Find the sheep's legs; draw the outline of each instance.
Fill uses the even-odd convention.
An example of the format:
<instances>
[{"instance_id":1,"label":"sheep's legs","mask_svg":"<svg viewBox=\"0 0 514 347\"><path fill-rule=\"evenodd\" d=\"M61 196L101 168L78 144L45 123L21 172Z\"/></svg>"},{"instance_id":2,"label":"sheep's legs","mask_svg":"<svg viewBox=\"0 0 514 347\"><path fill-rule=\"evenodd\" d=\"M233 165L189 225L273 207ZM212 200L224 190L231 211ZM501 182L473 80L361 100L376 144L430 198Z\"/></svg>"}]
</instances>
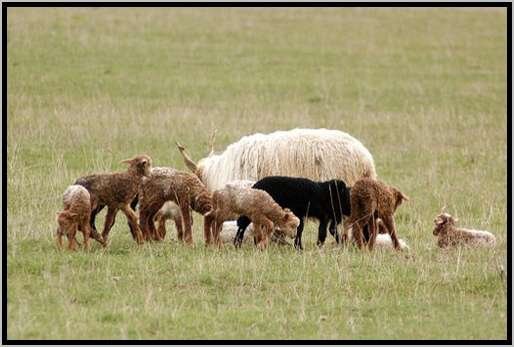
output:
<instances>
[{"instance_id":1,"label":"sheep's legs","mask_svg":"<svg viewBox=\"0 0 514 347\"><path fill-rule=\"evenodd\" d=\"M244 233L248 226L251 222L249 218L245 216L241 216L237 221L238 229L236 235L234 239L234 246L236 247L240 247L244 238Z\"/></svg>"},{"instance_id":2,"label":"sheep's legs","mask_svg":"<svg viewBox=\"0 0 514 347\"><path fill-rule=\"evenodd\" d=\"M96 215L103 209L105 205L97 205L91 212L90 219L91 233L91 237L100 243L105 247L106 243L98 232L96 228L95 223Z\"/></svg>"},{"instance_id":3,"label":"sheep's legs","mask_svg":"<svg viewBox=\"0 0 514 347\"><path fill-rule=\"evenodd\" d=\"M300 218L300 223L297 229L297 232L294 243L296 249L303 250L303 245L302 247L301 239L303 231L304 225L304 219L302 218Z\"/></svg>"},{"instance_id":4,"label":"sheep's legs","mask_svg":"<svg viewBox=\"0 0 514 347\"><path fill-rule=\"evenodd\" d=\"M204 216L204 236L205 244L206 246L210 245L212 241L212 237L214 232L213 228L215 228L216 218L212 215L208 215L210 216Z\"/></svg>"},{"instance_id":5,"label":"sheep's legs","mask_svg":"<svg viewBox=\"0 0 514 347\"><path fill-rule=\"evenodd\" d=\"M329 231L331 234L335 239L337 244L340 244L341 242L340 236L337 230L337 224L335 220L331 220L329 227Z\"/></svg>"},{"instance_id":6,"label":"sheep's legs","mask_svg":"<svg viewBox=\"0 0 514 347\"><path fill-rule=\"evenodd\" d=\"M401 249L399 241L397 237L395 225L394 221L393 216L385 216L382 219L385 228L388 232L390 235L393 242L394 247L397 251Z\"/></svg>"},{"instance_id":7,"label":"sheep's legs","mask_svg":"<svg viewBox=\"0 0 514 347\"><path fill-rule=\"evenodd\" d=\"M323 245L326 239L327 233L327 222L325 219L321 219L320 222L318 231L318 235L317 246L320 247Z\"/></svg>"},{"instance_id":8,"label":"sheep's legs","mask_svg":"<svg viewBox=\"0 0 514 347\"><path fill-rule=\"evenodd\" d=\"M77 245L75 239L76 232L78 227L76 224L67 234L68 240L68 249L72 251L74 251L77 249Z\"/></svg>"},{"instance_id":9,"label":"sheep's legs","mask_svg":"<svg viewBox=\"0 0 514 347\"><path fill-rule=\"evenodd\" d=\"M62 249L63 247L63 235L58 228L55 234L56 242L59 249Z\"/></svg>"},{"instance_id":10,"label":"sheep's legs","mask_svg":"<svg viewBox=\"0 0 514 347\"><path fill-rule=\"evenodd\" d=\"M108 207L108 209L104 224L104 229L102 233L102 237L105 244L106 246L108 239L108 235L111 229L115 222L115 217L118 210L119 209L115 208Z\"/></svg>"},{"instance_id":11,"label":"sheep's legs","mask_svg":"<svg viewBox=\"0 0 514 347\"><path fill-rule=\"evenodd\" d=\"M84 242L84 249L88 251L89 251L90 247L90 244L89 239L91 234L91 230L90 225L86 222L81 226L81 230L83 234Z\"/></svg>"},{"instance_id":12,"label":"sheep's legs","mask_svg":"<svg viewBox=\"0 0 514 347\"><path fill-rule=\"evenodd\" d=\"M148 241L152 238L152 234L156 233L155 229L154 218L155 214L159 211L163 203L157 201L147 206L143 202L140 206L139 231L141 231L143 239Z\"/></svg>"},{"instance_id":13,"label":"sheep's legs","mask_svg":"<svg viewBox=\"0 0 514 347\"><path fill-rule=\"evenodd\" d=\"M182 203L180 206L182 214L182 220L184 227L184 242L187 244L192 245L193 243L192 235L191 220L191 215L189 205L186 203Z\"/></svg>"},{"instance_id":14,"label":"sheep's legs","mask_svg":"<svg viewBox=\"0 0 514 347\"><path fill-rule=\"evenodd\" d=\"M266 218L261 221L260 220L259 226L260 231L259 233L259 237L260 239L256 246L261 250L263 250L268 247L269 237L270 235L273 231L274 226L273 222Z\"/></svg>"},{"instance_id":15,"label":"sheep's legs","mask_svg":"<svg viewBox=\"0 0 514 347\"><path fill-rule=\"evenodd\" d=\"M373 250L373 249L376 239L378 231L376 225L374 216L371 216L368 221L369 235L368 247L370 251Z\"/></svg>"},{"instance_id":16,"label":"sheep's legs","mask_svg":"<svg viewBox=\"0 0 514 347\"><path fill-rule=\"evenodd\" d=\"M139 200L137 195L132 201L130 204L130 208L131 207L133 211L136 211L136 207ZM132 225L130 224L132 223L127 222L128 225L132 236L135 241L136 234Z\"/></svg>"},{"instance_id":17,"label":"sheep's legs","mask_svg":"<svg viewBox=\"0 0 514 347\"><path fill-rule=\"evenodd\" d=\"M162 241L164 238L166 234L166 216L159 210L153 218L154 222L158 224L155 235L153 235L154 240L158 241Z\"/></svg>"},{"instance_id":18,"label":"sheep's legs","mask_svg":"<svg viewBox=\"0 0 514 347\"><path fill-rule=\"evenodd\" d=\"M175 225L178 239L181 241L183 240L183 230L182 219L180 215L173 217ZM165 233L165 228L163 228L164 230Z\"/></svg>"},{"instance_id":19,"label":"sheep's legs","mask_svg":"<svg viewBox=\"0 0 514 347\"><path fill-rule=\"evenodd\" d=\"M363 245L363 228L364 226L359 222L355 222L357 223L353 223L352 228L352 235L359 249L362 249Z\"/></svg>"},{"instance_id":20,"label":"sheep's legs","mask_svg":"<svg viewBox=\"0 0 514 347\"><path fill-rule=\"evenodd\" d=\"M143 236L140 227L139 227L137 215L135 213L130 207L128 204L121 206L121 209L124 213L126 216L129 223L132 224L133 230L135 234L136 235L133 234L134 238L138 244L142 244L143 242Z\"/></svg>"}]
</instances>

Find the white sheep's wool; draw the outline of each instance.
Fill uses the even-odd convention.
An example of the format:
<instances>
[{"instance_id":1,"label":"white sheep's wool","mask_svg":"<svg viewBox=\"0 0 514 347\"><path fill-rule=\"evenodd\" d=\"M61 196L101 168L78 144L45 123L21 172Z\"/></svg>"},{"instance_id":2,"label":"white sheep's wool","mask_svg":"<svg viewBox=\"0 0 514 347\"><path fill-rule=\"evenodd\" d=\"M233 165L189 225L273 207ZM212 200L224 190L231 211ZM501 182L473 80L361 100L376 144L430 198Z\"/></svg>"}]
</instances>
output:
<instances>
[{"instance_id":1,"label":"white sheep's wool","mask_svg":"<svg viewBox=\"0 0 514 347\"><path fill-rule=\"evenodd\" d=\"M350 135L339 130L317 129L295 129L287 131L278 131L268 134L259 133L242 137L239 141L228 146L222 154L214 154L199 161L198 166L200 177L210 191L223 188L225 184L230 181L244 179L255 181L267 176L278 175L308 178L317 181L324 181L332 179L340 179L350 186L356 181L367 174L371 178L376 178L376 171L372 155L361 142Z\"/></svg>"}]
</instances>

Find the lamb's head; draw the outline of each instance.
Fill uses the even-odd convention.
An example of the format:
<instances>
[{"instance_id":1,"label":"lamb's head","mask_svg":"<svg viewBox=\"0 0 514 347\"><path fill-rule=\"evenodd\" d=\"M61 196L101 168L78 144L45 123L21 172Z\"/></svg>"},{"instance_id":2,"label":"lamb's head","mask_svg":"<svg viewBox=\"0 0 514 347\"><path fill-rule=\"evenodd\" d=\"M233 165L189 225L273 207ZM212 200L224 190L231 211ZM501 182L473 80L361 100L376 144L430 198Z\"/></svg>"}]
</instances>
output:
<instances>
[{"instance_id":1,"label":"lamb's head","mask_svg":"<svg viewBox=\"0 0 514 347\"><path fill-rule=\"evenodd\" d=\"M204 191L203 191L195 197L194 198L192 202L192 208L196 211L200 213L205 216L211 214L213 210L213 204L212 195L206 190Z\"/></svg>"},{"instance_id":2,"label":"lamb's head","mask_svg":"<svg viewBox=\"0 0 514 347\"><path fill-rule=\"evenodd\" d=\"M458 220L459 219L455 218L449 214L444 212L441 212L434 220L435 226L433 231L433 235L437 236L446 232L447 228L451 226L454 226Z\"/></svg>"},{"instance_id":3,"label":"lamb's head","mask_svg":"<svg viewBox=\"0 0 514 347\"><path fill-rule=\"evenodd\" d=\"M151 176L152 160L149 155L142 154L130 159L123 160L121 163L125 163L129 165L128 170L130 172L140 176Z\"/></svg>"},{"instance_id":4,"label":"lamb's head","mask_svg":"<svg viewBox=\"0 0 514 347\"><path fill-rule=\"evenodd\" d=\"M292 238L295 238L297 231L297 227L299 226L300 222L299 218L295 215L294 214L290 209L286 208L285 210L284 208L284 215L276 225L282 233Z\"/></svg>"},{"instance_id":5,"label":"lamb's head","mask_svg":"<svg viewBox=\"0 0 514 347\"><path fill-rule=\"evenodd\" d=\"M331 204L330 208L334 210L330 213L334 213L338 222L342 220L341 214L347 216L351 215L350 205L351 207L350 198L350 189L346 185L344 181L338 179L335 179L322 183L322 185L328 185L329 192Z\"/></svg>"},{"instance_id":6,"label":"lamb's head","mask_svg":"<svg viewBox=\"0 0 514 347\"><path fill-rule=\"evenodd\" d=\"M404 194L398 189L394 187L391 186L390 189L391 193L392 192L394 204L394 211L401 205L403 201L409 201L409 197Z\"/></svg>"},{"instance_id":7,"label":"lamb's head","mask_svg":"<svg viewBox=\"0 0 514 347\"><path fill-rule=\"evenodd\" d=\"M57 213L58 233L63 234L67 234L72 231L77 224L78 223L77 219L78 215L79 214L65 210Z\"/></svg>"}]
</instances>

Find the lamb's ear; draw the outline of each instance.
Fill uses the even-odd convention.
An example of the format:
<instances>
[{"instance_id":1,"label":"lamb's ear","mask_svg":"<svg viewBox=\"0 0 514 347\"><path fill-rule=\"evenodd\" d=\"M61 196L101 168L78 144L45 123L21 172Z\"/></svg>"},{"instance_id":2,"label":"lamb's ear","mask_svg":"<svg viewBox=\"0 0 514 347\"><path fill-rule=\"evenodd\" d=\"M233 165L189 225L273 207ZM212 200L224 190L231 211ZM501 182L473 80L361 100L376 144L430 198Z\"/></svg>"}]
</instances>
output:
<instances>
[{"instance_id":1,"label":"lamb's ear","mask_svg":"<svg viewBox=\"0 0 514 347\"><path fill-rule=\"evenodd\" d=\"M122 164L131 164L133 162L133 158L129 159L126 159L119 162Z\"/></svg>"}]
</instances>

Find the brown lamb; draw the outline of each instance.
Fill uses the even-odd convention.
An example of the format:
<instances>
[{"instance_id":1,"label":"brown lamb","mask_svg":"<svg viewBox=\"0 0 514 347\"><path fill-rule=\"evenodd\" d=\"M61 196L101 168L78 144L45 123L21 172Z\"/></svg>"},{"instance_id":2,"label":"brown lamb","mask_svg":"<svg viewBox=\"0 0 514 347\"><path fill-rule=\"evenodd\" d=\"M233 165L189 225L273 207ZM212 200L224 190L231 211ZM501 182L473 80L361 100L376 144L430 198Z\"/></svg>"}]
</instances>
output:
<instances>
[{"instance_id":1,"label":"brown lamb","mask_svg":"<svg viewBox=\"0 0 514 347\"><path fill-rule=\"evenodd\" d=\"M63 194L63 201L64 209L57 213L57 219L58 227L56 231L56 241L59 248L63 248L63 242L62 238L66 235L68 242L68 250L77 250L77 245L76 236L77 230L80 230L83 234L85 250L88 250L90 246L89 239L91 232L89 221L91 211L90 196L89 192L83 187L79 185L70 185Z\"/></svg>"},{"instance_id":2,"label":"brown lamb","mask_svg":"<svg viewBox=\"0 0 514 347\"><path fill-rule=\"evenodd\" d=\"M212 209L212 199L204 184L200 181L196 175L186 172L171 169L170 173L165 175L153 174L143 181L139 194L140 225L145 239L149 239L158 233L155 228L154 219L161 208L166 201L173 201L179 206L182 216L183 235L178 228L178 239L188 244L193 244L192 234L190 209L204 215Z\"/></svg>"},{"instance_id":3,"label":"brown lamb","mask_svg":"<svg viewBox=\"0 0 514 347\"><path fill-rule=\"evenodd\" d=\"M363 232L367 226L369 229L369 238L368 245L370 250L372 250L377 236L377 225L375 221L378 217L382 219L384 229L390 234L395 249L400 251L401 247L397 235L393 216L397 208L404 200L408 202L409 198L396 188L388 185L380 181L365 177L356 182L351 189L351 213L348 224L352 226L354 238L357 245L361 250L365 241Z\"/></svg>"},{"instance_id":4,"label":"brown lamb","mask_svg":"<svg viewBox=\"0 0 514 347\"><path fill-rule=\"evenodd\" d=\"M211 220L212 241L209 234L206 234L206 240L207 244L213 243L221 246L221 242L219 236L224 222L233 218L234 215L245 215L253 222L255 234L254 240L259 249L263 249L267 247L270 236L273 232L275 227L278 227L282 233L292 238L296 237L296 231L300 221L289 209L282 209L267 192L257 189L239 187L236 185L227 184L224 189L217 190L213 194L213 203L214 209L207 215Z\"/></svg>"},{"instance_id":5,"label":"brown lamb","mask_svg":"<svg viewBox=\"0 0 514 347\"><path fill-rule=\"evenodd\" d=\"M91 206L92 210L91 215L90 222L92 229L92 236L99 241L106 245L108 240L108 234L114 223L117 212L121 210L127 218L130 228L131 234L139 245L143 242L142 234L138 224L137 216L130 205L138 193L139 186L143 178L149 175L151 170L152 162L151 158L147 155L139 155L133 158L121 161L121 163L127 163L128 167L127 171L121 172L94 174L77 179L75 183L84 186L89 192L91 196ZM108 209L101 238L96 229L95 222L96 216L106 205Z\"/></svg>"}]
</instances>

